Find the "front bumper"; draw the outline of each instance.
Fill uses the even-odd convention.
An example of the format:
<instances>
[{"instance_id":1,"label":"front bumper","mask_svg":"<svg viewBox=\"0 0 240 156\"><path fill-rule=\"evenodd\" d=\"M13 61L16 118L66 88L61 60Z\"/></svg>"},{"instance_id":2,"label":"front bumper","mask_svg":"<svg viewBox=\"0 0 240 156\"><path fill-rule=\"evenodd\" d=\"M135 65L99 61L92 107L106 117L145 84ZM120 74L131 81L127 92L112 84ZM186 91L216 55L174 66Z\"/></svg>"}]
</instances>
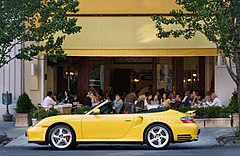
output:
<instances>
[{"instance_id":1,"label":"front bumper","mask_svg":"<svg viewBox=\"0 0 240 156\"><path fill-rule=\"evenodd\" d=\"M32 127L30 127L25 131L25 135L28 139L28 142L46 142L46 137L45 137L47 130L47 128L36 126Z\"/></svg>"}]
</instances>

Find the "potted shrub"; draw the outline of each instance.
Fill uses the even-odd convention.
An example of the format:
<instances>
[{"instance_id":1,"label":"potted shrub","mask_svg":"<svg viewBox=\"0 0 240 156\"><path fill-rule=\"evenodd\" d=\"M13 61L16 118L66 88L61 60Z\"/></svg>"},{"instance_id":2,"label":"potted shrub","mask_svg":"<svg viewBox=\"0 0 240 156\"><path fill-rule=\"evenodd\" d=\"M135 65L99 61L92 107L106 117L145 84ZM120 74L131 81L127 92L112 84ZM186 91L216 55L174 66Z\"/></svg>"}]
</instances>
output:
<instances>
[{"instance_id":1,"label":"potted shrub","mask_svg":"<svg viewBox=\"0 0 240 156\"><path fill-rule=\"evenodd\" d=\"M207 117L206 112L204 107L195 109L196 111L196 115L194 119L194 120L198 125L200 128L204 128L205 127L205 123L206 117L206 115Z\"/></svg>"},{"instance_id":2,"label":"potted shrub","mask_svg":"<svg viewBox=\"0 0 240 156\"><path fill-rule=\"evenodd\" d=\"M31 100L28 95L24 92L23 94L19 96L17 103L16 109L16 113L17 113L15 117L15 126L17 127L30 126L31 124L31 117L29 113L32 108L34 107L31 101Z\"/></svg>"},{"instance_id":3,"label":"potted shrub","mask_svg":"<svg viewBox=\"0 0 240 156\"><path fill-rule=\"evenodd\" d=\"M200 128L205 127L231 127L231 121L229 108L221 107L206 107L196 108L184 107L180 107L179 111L184 112L186 112L190 110L196 110L196 115L194 119L194 121L198 124Z\"/></svg>"},{"instance_id":4,"label":"potted shrub","mask_svg":"<svg viewBox=\"0 0 240 156\"><path fill-rule=\"evenodd\" d=\"M224 107L208 107L204 109L206 110L206 115L207 117L205 121L205 127L231 127L231 121L229 109Z\"/></svg>"},{"instance_id":5,"label":"potted shrub","mask_svg":"<svg viewBox=\"0 0 240 156\"><path fill-rule=\"evenodd\" d=\"M232 115L232 126L234 127L238 127L239 121L238 108L238 104L237 93L235 90L232 94L232 96L230 100L229 106L229 110Z\"/></svg>"},{"instance_id":6,"label":"potted shrub","mask_svg":"<svg viewBox=\"0 0 240 156\"><path fill-rule=\"evenodd\" d=\"M35 125L39 120L38 121L39 116L38 118L39 115L37 107L33 107L31 111L30 110L30 114L32 118L32 125Z\"/></svg>"},{"instance_id":7,"label":"potted shrub","mask_svg":"<svg viewBox=\"0 0 240 156\"><path fill-rule=\"evenodd\" d=\"M73 114L84 114L90 110L92 108L89 106L83 106L83 107L75 109L73 112Z\"/></svg>"},{"instance_id":8,"label":"potted shrub","mask_svg":"<svg viewBox=\"0 0 240 156\"><path fill-rule=\"evenodd\" d=\"M58 115L61 113L57 110L53 108L51 108L47 110L43 109L45 108L41 108L37 109L36 107L32 109L30 113L32 117L32 125L35 125L37 123L41 120L47 117Z\"/></svg>"}]
</instances>

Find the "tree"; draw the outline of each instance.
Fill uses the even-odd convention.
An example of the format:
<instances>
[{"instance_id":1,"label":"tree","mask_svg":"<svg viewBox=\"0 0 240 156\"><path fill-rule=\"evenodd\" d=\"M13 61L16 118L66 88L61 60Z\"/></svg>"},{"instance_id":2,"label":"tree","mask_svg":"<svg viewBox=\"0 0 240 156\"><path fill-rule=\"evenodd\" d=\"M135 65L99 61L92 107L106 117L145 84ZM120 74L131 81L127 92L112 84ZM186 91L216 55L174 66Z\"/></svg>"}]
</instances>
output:
<instances>
[{"instance_id":1,"label":"tree","mask_svg":"<svg viewBox=\"0 0 240 156\"><path fill-rule=\"evenodd\" d=\"M50 61L56 61L57 59L65 56L64 51L62 48L62 45L66 35L68 35L80 32L81 27L76 25L77 19L75 18L68 18L66 13L75 13L79 11L77 7L79 4L78 0L11 0L1 0L0 3L0 68L7 64L12 60L16 58L24 60L31 60L39 54L39 53L44 52L47 57ZM11 50L18 46L21 47L16 54L12 54Z\"/></svg>"},{"instance_id":2,"label":"tree","mask_svg":"<svg viewBox=\"0 0 240 156\"><path fill-rule=\"evenodd\" d=\"M238 105L239 117L240 115L240 38L239 34L240 30L240 0L176 0L176 4L180 5L183 8L179 10L172 10L169 17L159 16L152 16L152 20L156 23L156 27L158 31L157 36L159 38L167 38L172 37L176 38L183 37L186 39L190 39L195 36L199 32L206 36L208 40L212 42L216 45L217 51L221 56L224 61L229 74L237 86L238 98ZM167 25L179 25L179 28L172 30L166 30ZM234 62L236 65L236 75L233 70L232 65Z\"/></svg>"}]
</instances>

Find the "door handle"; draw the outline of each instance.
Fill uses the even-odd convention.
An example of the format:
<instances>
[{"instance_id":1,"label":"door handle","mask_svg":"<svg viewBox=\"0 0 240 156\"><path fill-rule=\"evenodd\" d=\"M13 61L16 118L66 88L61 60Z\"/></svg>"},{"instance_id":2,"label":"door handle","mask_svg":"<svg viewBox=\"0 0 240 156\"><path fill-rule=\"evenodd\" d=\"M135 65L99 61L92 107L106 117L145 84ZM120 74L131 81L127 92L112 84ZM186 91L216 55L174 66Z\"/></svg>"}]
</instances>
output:
<instances>
[{"instance_id":1,"label":"door handle","mask_svg":"<svg viewBox=\"0 0 240 156\"><path fill-rule=\"evenodd\" d=\"M127 122L133 121L130 119L125 119L126 123Z\"/></svg>"}]
</instances>

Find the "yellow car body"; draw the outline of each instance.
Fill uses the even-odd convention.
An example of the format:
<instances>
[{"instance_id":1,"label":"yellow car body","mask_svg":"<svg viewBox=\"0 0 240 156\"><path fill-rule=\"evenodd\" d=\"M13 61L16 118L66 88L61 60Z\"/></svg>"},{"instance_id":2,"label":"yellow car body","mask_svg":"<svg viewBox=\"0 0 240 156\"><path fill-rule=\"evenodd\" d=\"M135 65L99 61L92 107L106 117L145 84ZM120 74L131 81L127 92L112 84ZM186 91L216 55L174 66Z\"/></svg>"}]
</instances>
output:
<instances>
[{"instance_id":1,"label":"yellow car body","mask_svg":"<svg viewBox=\"0 0 240 156\"><path fill-rule=\"evenodd\" d=\"M193 121L194 122L184 122L180 119L187 117L187 115L183 113L174 110L170 110L159 112L144 113L126 114L100 114L99 109L108 103L107 100L101 104L87 113L83 115L62 115L50 117L46 118L42 120L34 126L28 128L26 132L27 137L29 142L49 144L49 134L52 128L58 125L64 125L72 129L75 137L73 141L77 143L100 142L108 142L112 143L121 142L138 142L145 143L145 138L144 136L149 126L156 124L164 125L168 129L170 133L171 138L170 142L185 142L194 141L198 140L199 129L197 124Z\"/></svg>"}]
</instances>

